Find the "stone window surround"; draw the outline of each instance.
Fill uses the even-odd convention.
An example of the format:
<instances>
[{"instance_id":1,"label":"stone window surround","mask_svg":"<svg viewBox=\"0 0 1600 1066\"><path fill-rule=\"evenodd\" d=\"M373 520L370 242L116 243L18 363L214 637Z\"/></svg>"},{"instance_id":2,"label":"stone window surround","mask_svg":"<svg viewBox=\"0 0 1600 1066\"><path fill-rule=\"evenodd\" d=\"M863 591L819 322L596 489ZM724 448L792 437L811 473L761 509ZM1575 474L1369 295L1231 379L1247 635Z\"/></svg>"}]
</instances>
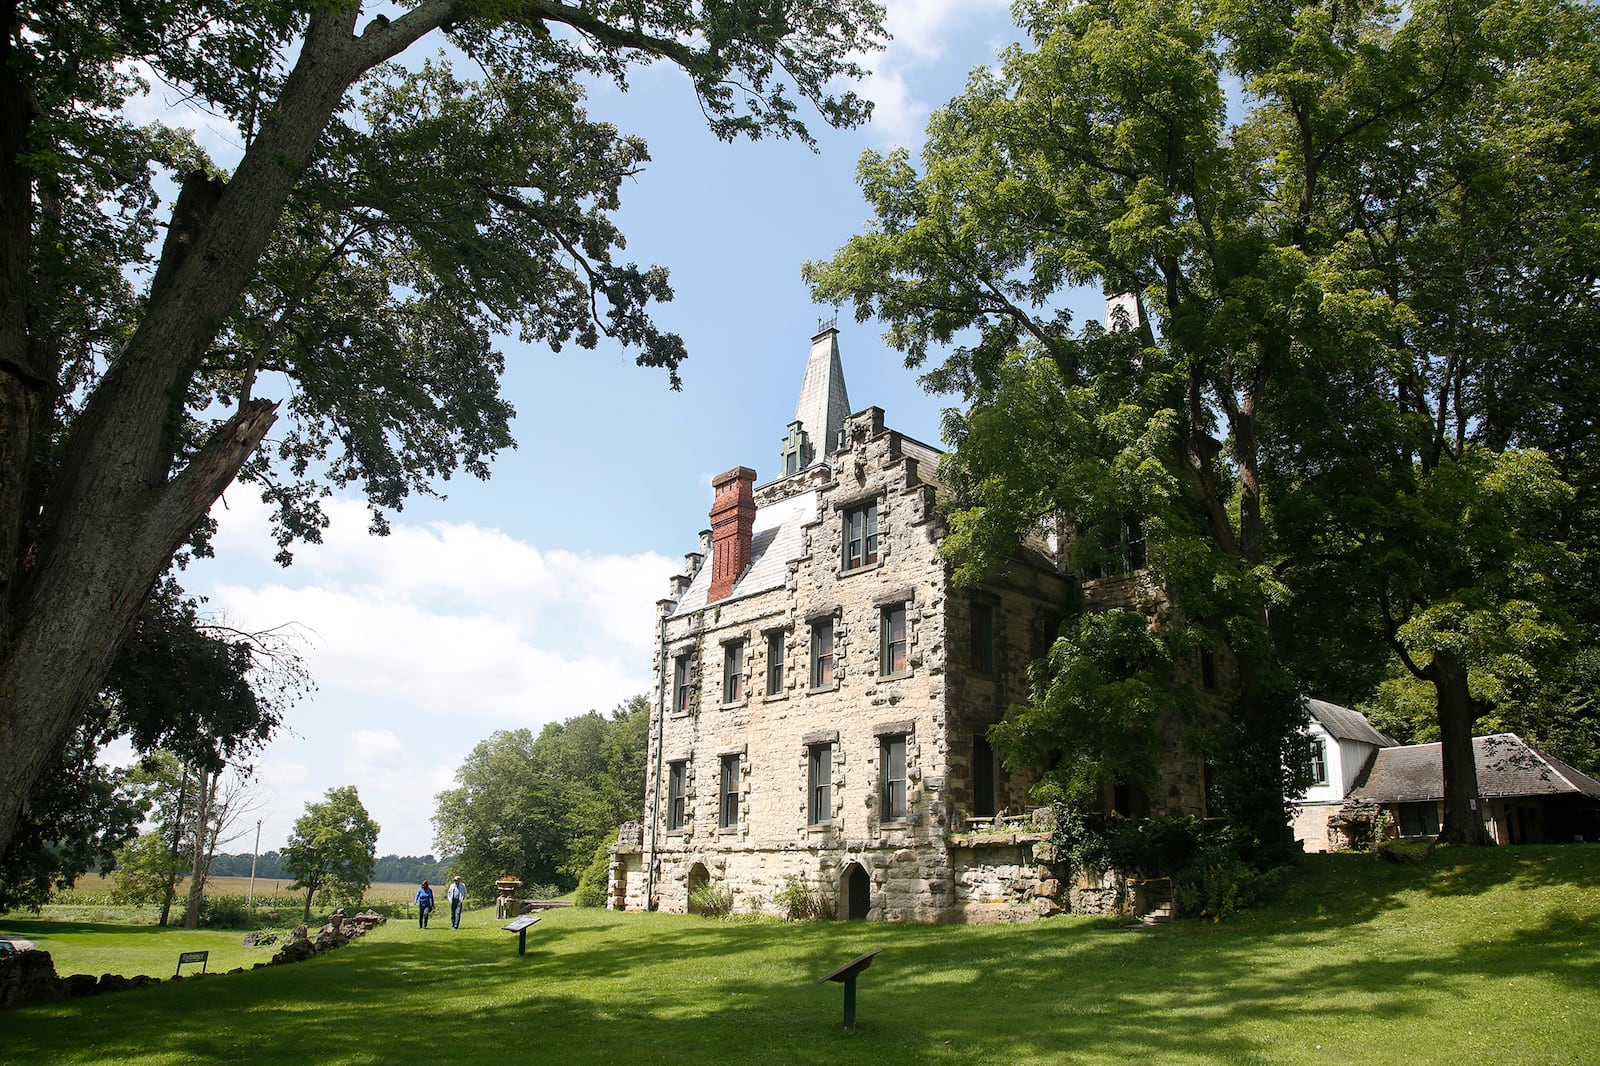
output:
<instances>
[{"instance_id":1,"label":"stone window surround","mask_svg":"<svg viewBox=\"0 0 1600 1066\"><path fill-rule=\"evenodd\" d=\"M663 820L667 834L684 834L692 822L692 800L693 790L690 770L692 762L687 753L662 759L667 767L667 794ZM673 786L674 770L677 766L682 768L682 794L675 797ZM675 825L673 809L675 800L681 800L683 809Z\"/></svg>"},{"instance_id":2,"label":"stone window surround","mask_svg":"<svg viewBox=\"0 0 1600 1066\"><path fill-rule=\"evenodd\" d=\"M741 632L727 635L719 639L719 644L723 651L723 678L720 705L724 707L739 706L746 704L750 693L750 675L751 649L747 633ZM727 699L730 680L728 671L729 657L734 646L740 646L739 685L739 695L733 699Z\"/></svg>"},{"instance_id":3,"label":"stone window surround","mask_svg":"<svg viewBox=\"0 0 1600 1066\"><path fill-rule=\"evenodd\" d=\"M877 597L874 602L879 632L879 652L875 676L878 681L897 680L912 676L914 672L914 660L912 652L915 642L913 622L915 602L914 589L905 588ZM903 669L887 673L882 672L885 660L884 634L883 629L887 611L898 606L904 610L905 642L905 665Z\"/></svg>"},{"instance_id":4,"label":"stone window surround","mask_svg":"<svg viewBox=\"0 0 1600 1066\"><path fill-rule=\"evenodd\" d=\"M717 800L717 826L720 835L738 834L744 826L748 805L750 766L746 744L719 749L717 753L718 765ZM724 822L724 790L727 762L729 758L738 759L737 778L734 790L738 798L734 821L730 824Z\"/></svg>"},{"instance_id":5,"label":"stone window surround","mask_svg":"<svg viewBox=\"0 0 1600 1066\"><path fill-rule=\"evenodd\" d=\"M684 717L694 712L698 708L697 689L699 669L697 649L693 643L685 643L668 652L673 665L673 685L671 695L671 714L676 717Z\"/></svg>"},{"instance_id":6,"label":"stone window surround","mask_svg":"<svg viewBox=\"0 0 1600 1066\"><path fill-rule=\"evenodd\" d=\"M805 620L807 631L807 693L823 693L837 690L840 684L839 653L840 627L842 612L839 607L835 606L825 610L808 615ZM823 622L831 623L831 656L832 660L831 679L820 685L814 684L816 665L814 642L817 625Z\"/></svg>"},{"instance_id":7,"label":"stone window surround","mask_svg":"<svg viewBox=\"0 0 1600 1066\"><path fill-rule=\"evenodd\" d=\"M874 725L873 732L878 741L876 756L877 760L877 786L874 798L879 807L879 827L900 828L909 824L911 812L911 783L913 779L914 753L913 743L914 733L914 723L911 719ZM900 779L904 793L903 804L905 811L901 817L888 818L883 816L883 796L885 783L883 757L886 741L893 737L901 738L904 745L903 757L905 778Z\"/></svg>"},{"instance_id":8,"label":"stone window surround","mask_svg":"<svg viewBox=\"0 0 1600 1066\"><path fill-rule=\"evenodd\" d=\"M766 682L766 690L762 699L768 701L786 699L788 695L789 681L787 663L788 641L793 627L788 625L767 628L762 631L766 660L764 673ZM775 641L774 637L781 646L783 654L778 660L780 686L777 691L772 691L773 669L772 653Z\"/></svg>"},{"instance_id":9,"label":"stone window surround","mask_svg":"<svg viewBox=\"0 0 1600 1066\"><path fill-rule=\"evenodd\" d=\"M842 753L838 752L839 740L839 730L813 730L801 736L802 768L805 791L806 830L810 833L830 833L837 827L837 813L840 807L838 769L842 762ZM812 774L812 759L814 751L820 748L829 748L829 789L827 821L815 821L811 818L815 808L812 794L815 784Z\"/></svg>"},{"instance_id":10,"label":"stone window surround","mask_svg":"<svg viewBox=\"0 0 1600 1066\"><path fill-rule=\"evenodd\" d=\"M885 538L884 521L887 511L884 494L878 490L835 501L831 506L838 516L840 540L837 557L838 567L837 576L841 578L876 570L883 566L885 554ZM868 554L864 543L862 549L863 561L853 566L849 563L850 539L849 521L852 514L861 511L869 506L873 507L873 528L872 539L875 549ZM871 560L864 558L870 554Z\"/></svg>"}]
</instances>

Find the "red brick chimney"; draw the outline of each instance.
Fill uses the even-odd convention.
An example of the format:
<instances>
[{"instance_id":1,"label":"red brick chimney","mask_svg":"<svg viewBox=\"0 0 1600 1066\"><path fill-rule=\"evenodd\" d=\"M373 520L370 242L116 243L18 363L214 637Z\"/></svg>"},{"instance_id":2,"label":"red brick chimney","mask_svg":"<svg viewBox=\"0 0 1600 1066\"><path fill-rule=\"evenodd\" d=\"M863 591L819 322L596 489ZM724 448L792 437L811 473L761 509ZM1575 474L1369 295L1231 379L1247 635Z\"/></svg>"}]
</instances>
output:
<instances>
[{"instance_id":1,"label":"red brick chimney","mask_svg":"<svg viewBox=\"0 0 1600 1066\"><path fill-rule=\"evenodd\" d=\"M710 514L712 529L712 570L707 602L716 602L729 596L735 583L749 565L751 558L753 525L756 511L752 488L757 474L750 468L740 467L713 478L714 498Z\"/></svg>"}]
</instances>

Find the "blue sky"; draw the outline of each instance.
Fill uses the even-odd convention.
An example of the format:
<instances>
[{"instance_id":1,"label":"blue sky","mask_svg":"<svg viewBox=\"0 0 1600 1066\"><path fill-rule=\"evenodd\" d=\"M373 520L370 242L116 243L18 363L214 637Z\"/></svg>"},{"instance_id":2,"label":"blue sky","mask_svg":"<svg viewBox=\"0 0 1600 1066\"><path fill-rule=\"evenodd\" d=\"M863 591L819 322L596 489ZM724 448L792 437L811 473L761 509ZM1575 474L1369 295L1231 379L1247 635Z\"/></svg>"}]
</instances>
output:
<instances>
[{"instance_id":1,"label":"blue sky","mask_svg":"<svg viewBox=\"0 0 1600 1066\"><path fill-rule=\"evenodd\" d=\"M434 799L473 746L497 729L540 726L594 709L604 712L649 689L654 605L707 524L711 476L738 465L752 466L765 482L774 473L779 439L791 417L812 332L834 309L813 305L799 275L803 261L828 257L869 219L853 173L864 148L919 147L928 113L960 91L972 67L990 64L1015 35L1006 5L992 0L888 0L891 48L868 61L875 73L862 89L878 105L874 124L857 132L818 131L819 153L792 142L722 143L707 133L683 75L666 66L638 72L626 96L602 86L590 95L590 112L648 140L654 161L625 193L621 220L631 260L668 266L677 297L656 318L684 337L690 353L681 394L618 347L553 353L508 341L504 391L516 408L517 449L497 458L491 481L457 480L441 487L448 499L415 502L395 517L389 538L369 537L360 499L336 497L325 544L299 549L292 568L276 567L262 505L241 486L218 506L217 558L191 566L184 583L231 623L249 629L296 624L317 690L290 711L285 730L260 759L262 850L280 847L305 804L331 787L354 784L381 828L379 854L432 852ZM882 406L892 427L936 445L943 399L926 395L872 323L858 325L844 312L840 340L852 408ZM222 849L249 851L253 833Z\"/></svg>"}]
</instances>

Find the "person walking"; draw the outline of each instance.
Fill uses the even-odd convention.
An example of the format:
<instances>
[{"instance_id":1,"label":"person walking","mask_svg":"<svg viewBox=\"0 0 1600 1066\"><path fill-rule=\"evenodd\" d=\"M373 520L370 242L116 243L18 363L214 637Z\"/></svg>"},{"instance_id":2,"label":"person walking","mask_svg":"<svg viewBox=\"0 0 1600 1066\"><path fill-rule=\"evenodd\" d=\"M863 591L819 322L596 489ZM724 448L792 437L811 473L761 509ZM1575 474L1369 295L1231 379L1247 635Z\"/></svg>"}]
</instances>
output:
<instances>
[{"instance_id":1,"label":"person walking","mask_svg":"<svg viewBox=\"0 0 1600 1066\"><path fill-rule=\"evenodd\" d=\"M447 894L450 906L452 928L458 930L467 893L462 877L458 875L453 878Z\"/></svg>"},{"instance_id":2,"label":"person walking","mask_svg":"<svg viewBox=\"0 0 1600 1066\"><path fill-rule=\"evenodd\" d=\"M429 917L435 902L434 894L427 880L423 880L415 897L418 908L419 920L419 928L427 928Z\"/></svg>"}]
</instances>

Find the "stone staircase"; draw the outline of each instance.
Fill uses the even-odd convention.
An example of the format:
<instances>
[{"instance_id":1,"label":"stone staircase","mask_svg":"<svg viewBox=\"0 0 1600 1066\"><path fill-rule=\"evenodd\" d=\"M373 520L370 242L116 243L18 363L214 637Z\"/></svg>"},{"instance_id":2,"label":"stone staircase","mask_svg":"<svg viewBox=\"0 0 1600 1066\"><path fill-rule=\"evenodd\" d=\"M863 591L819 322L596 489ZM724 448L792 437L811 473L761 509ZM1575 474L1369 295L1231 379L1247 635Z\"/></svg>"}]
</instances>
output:
<instances>
[{"instance_id":1,"label":"stone staircase","mask_svg":"<svg viewBox=\"0 0 1600 1066\"><path fill-rule=\"evenodd\" d=\"M1170 878L1158 878L1147 880L1129 880L1127 884L1126 905L1129 915L1143 925L1163 924L1172 920L1174 913L1172 886Z\"/></svg>"}]
</instances>

